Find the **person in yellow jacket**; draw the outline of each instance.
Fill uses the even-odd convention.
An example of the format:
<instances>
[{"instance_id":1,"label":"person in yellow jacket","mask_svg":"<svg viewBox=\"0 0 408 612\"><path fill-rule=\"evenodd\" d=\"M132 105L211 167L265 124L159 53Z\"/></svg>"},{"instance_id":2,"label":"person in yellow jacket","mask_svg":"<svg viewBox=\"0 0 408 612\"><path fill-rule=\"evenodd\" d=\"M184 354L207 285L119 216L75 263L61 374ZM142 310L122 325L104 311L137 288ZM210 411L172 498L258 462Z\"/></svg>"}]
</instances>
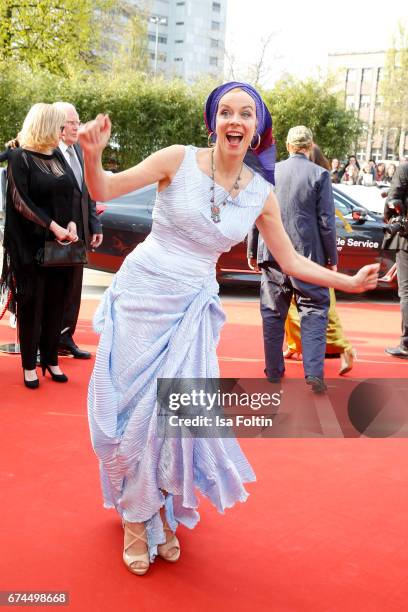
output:
<instances>
[{"instance_id":1,"label":"person in yellow jacket","mask_svg":"<svg viewBox=\"0 0 408 612\"><path fill-rule=\"evenodd\" d=\"M344 375L352 369L356 353L350 342L346 337L338 314L336 308L336 299L334 289L330 289L330 305L328 313L328 323L326 335L326 354L339 354L341 359L339 374ZM284 358L300 358L302 350L300 331L300 322L299 315L294 300L292 300L288 313L285 325L287 348L284 354ZM315 163L329 170L330 170L330 165L318 146L314 143L310 159ZM342 220L346 231L352 232L351 227L340 211L336 210L336 216Z\"/></svg>"}]
</instances>

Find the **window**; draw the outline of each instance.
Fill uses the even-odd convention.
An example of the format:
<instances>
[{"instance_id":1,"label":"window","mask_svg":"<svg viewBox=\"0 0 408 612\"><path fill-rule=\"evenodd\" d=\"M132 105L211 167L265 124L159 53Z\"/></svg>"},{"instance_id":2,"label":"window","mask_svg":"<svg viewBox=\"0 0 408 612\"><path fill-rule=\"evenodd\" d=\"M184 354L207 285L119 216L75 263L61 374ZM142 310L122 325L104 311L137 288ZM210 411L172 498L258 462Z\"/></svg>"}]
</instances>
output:
<instances>
[{"instance_id":1,"label":"window","mask_svg":"<svg viewBox=\"0 0 408 612\"><path fill-rule=\"evenodd\" d=\"M211 29L216 31L220 30L220 22L216 21L212 21L211 24Z\"/></svg>"},{"instance_id":2,"label":"window","mask_svg":"<svg viewBox=\"0 0 408 612\"><path fill-rule=\"evenodd\" d=\"M177 44L184 43L184 40L175 40L176 45Z\"/></svg>"},{"instance_id":3,"label":"window","mask_svg":"<svg viewBox=\"0 0 408 612\"><path fill-rule=\"evenodd\" d=\"M368 95L361 95L360 98L360 108L368 108L370 107L370 103L371 97Z\"/></svg>"},{"instance_id":4,"label":"window","mask_svg":"<svg viewBox=\"0 0 408 612\"><path fill-rule=\"evenodd\" d=\"M176 6L184 6L185 4L185 2L183 1L179 1L181 2L176 2Z\"/></svg>"},{"instance_id":5,"label":"window","mask_svg":"<svg viewBox=\"0 0 408 612\"><path fill-rule=\"evenodd\" d=\"M382 149L376 148L377 149L372 149L371 154L372 159L376 162L378 162L382 157Z\"/></svg>"},{"instance_id":6,"label":"window","mask_svg":"<svg viewBox=\"0 0 408 612\"><path fill-rule=\"evenodd\" d=\"M347 82L356 82L357 75L357 71L354 69L349 69L347 72Z\"/></svg>"},{"instance_id":7,"label":"window","mask_svg":"<svg viewBox=\"0 0 408 612\"><path fill-rule=\"evenodd\" d=\"M335 204L335 208L340 211L340 213L344 216L350 215L352 211L350 206L344 202L341 198L341 196L336 192L333 193ZM341 226L344 225L342 221L342 220L337 217L336 218L336 224Z\"/></svg>"},{"instance_id":8,"label":"window","mask_svg":"<svg viewBox=\"0 0 408 612\"><path fill-rule=\"evenodd\" d=\"M210 65L214 66L218 66L218 58L216 57L210 57Z\"/></svg>"},{"instance_id":9,"label":"window","mask_svg":"<svg viewBox=\"0 0 408 612\"><path fill-rule=\"evenodd\" d=\"M183 58L181 57L175 57L174 60L175 62L179 62L183 61Z\"/></svg>"},{"instance_id":10,"label":"window","mask_svg":"<svg viewBox=\"0 0 408 612\"><path fill-rule=\"evenodd\" d=\"M167 54L163 52L159 52L157 56L158 61L162 62L166 62L167 56ZM155 53L150 51L149 56L151 60L155 60Z\"/></svg>"},{"instance_id":11,"label":"window","mask_svg":"<svg viewBox=\"0 0 408 612\"><path fill-rule=\"evenodd\" d=\"M178 23L177 21L175 25L180 25L178 26L184 25L184 21L179 21Z\"/></svg>"},{"instance_id":12,"label":"window","mask_svg":"<svg viewBox=\"0 0 408 612\"><path fill-rule=\"evenodd\" d=\"M376 108L380 108L383 105L384 99L382 95L377 95L375 104Z\"/></svg>"},{"instance_id":13,"label":"window","mask_svg":"<svg viewBox=\"0 0 408 612\"><path fill-rule=\"evenodd\" d=\"M216 39L211 39L211 48L219 48L219 43L220 41Z\"/></svg>"},{"instance_id":14,"label":"window","mask_svg":"<svg viewBox=\"0 0 408 612\"><path fill-rule=\"evenodd\" d=\"M349 110L354 110L355 108L355 96L353 95L346 95L346 103L345 101L346 109Z\"/></svg>"},{"instance_id":15,"label":"window","mask_svg":"<svg viewBox=\"0 0 408 612\"><path fill-rule=\"evenodd\" d=\"M168 37L159 35L157 41L158 39L158 43L165 44L167 44L167 38ZM154 42L156 41L156 37L155 34L149 33L148 36L149 41L153 41Z\"/></svg>"},{"instance_id":16,"label":"window","mask_svg":"<svg viewBox=\"0 0 408 612\"><path fill-rule=\"evenodd\" d=\"M214 12L221 12L221 4L218 2L213 2L212 4L212 8Z\"/></svg>"},{"instance_id":17,"label":"window","mask_svg":"<svg viewBox=\"0 0 408 612\"><path fill-rule=\"evenodd\" d=\"M363 82L371 82L373 77L373 69L371 68L365 68L363 69L362 78Z\"/></svg>"}]
</instances>

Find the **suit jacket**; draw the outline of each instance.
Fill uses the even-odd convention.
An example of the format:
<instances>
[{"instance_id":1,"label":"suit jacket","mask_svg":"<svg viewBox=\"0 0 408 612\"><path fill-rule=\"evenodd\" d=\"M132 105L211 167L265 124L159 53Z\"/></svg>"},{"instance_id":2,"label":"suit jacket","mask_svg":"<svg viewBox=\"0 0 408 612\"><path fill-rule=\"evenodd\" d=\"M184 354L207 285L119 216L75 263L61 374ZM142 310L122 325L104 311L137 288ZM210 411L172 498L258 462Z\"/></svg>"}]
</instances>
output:
<instances>
[{"instance_id":1,"label":"suit jacket","mask_svg":"<svg viewBox=\"0 0 408 612\"><path fill-rule=\"evenodd\" d=\"M84 179L84 177L81 186L78 185L74 174L61 149L57 148L57 151L65 164L75 186L75 189L80 193L81 201L81 206L86 245L89 249L91 236L94 234L98 234L102 233L102 225L96 213L96 203L90 196ZM82 170L82 175L84 176L84 165L82 152L80 146L76 142L73 146L77 154Z\"/></svg>"},{"instance_id":2,"label":"suit jacket","mask_svg":"<svg viewBox=\"0 0 408 612\"><path fill-rule=\"evenodd\" d=\"M335 213L335 209L330 176L330 172L308 160L306 156L298 153L291 156L287 159L276 164L275 172L276 192L281 212L283 224L297 252L306 257L322 265L337 265L337 251ZM248 237L248 258L256 258L258 263L272 262L277 265L254 225Z\"/></svg>"}]
</instances>

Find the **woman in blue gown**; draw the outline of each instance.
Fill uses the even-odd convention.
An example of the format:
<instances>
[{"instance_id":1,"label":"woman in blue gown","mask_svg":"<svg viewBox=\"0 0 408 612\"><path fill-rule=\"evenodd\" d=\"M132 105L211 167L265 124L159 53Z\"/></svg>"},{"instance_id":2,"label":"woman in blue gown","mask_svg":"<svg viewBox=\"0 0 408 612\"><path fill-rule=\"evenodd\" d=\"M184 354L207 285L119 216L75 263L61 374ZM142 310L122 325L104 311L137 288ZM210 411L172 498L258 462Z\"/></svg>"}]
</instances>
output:
<instances>
[{"instance_id":1,"label":"woman in blue gown","mask_svg":"<svg viewBox=\"0 0 408 612\"><path fill-rule=\"evenodd\" d=\"M100 340L89 390L89 415L92 443L99 460L105 507L114 507L121 516L124 528L124 563L135 574L145 574L156 555L168 561L178 561L181 545L175 534L178 523L193 529L199 519L197 489L221 512L248 497L244 484L256 478L236 439L226 438L159 437L157 429L157 378L216 378L219 374L216 351L220 330L225 318L220 305L215 269L218 256L243 239L255 221L284 272L304 280L352 292L364 291L376 286L378 266L366 266L354 278L333 272L297 255L282 226L273 187L274 149L269 112L258 93L248 84L232 82L221 86L212 92L206 103L206 121L213 147L200 149L190 146L174 145L156 152L135 167L117 174L104 173L100 156L110 137L110 119L102 114L81 128L80 141L84 152L86 181L93 199L105 201L157 181L158 189L151 233L126 259L98 308L94 321ZM257 155L256 170L252 170L244 161L249 148Z\"/></svg>"}]
</instances>

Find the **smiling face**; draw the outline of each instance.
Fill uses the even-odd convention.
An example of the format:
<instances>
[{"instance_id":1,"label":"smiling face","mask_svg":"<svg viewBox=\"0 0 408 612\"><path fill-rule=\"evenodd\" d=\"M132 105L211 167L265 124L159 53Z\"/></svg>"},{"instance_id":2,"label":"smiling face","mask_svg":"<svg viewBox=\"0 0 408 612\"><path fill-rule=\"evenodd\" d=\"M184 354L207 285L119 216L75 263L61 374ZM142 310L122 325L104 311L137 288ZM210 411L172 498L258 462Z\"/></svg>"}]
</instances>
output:
<instances>
[{"instance_id":1,"label":"smiling face","mask_svg":"<svg viewBox=\"0 0 408 612\"><path fill-rule=\"evenodd\" d=\"M216 130L217 139L216 144L217 148L232 154L241 155L245 154L256 132L257 123L255 102L249 94L240 89L236 89L228 92L221 98L218 107L216 118Z\"/></svg>"}]
</instances>

